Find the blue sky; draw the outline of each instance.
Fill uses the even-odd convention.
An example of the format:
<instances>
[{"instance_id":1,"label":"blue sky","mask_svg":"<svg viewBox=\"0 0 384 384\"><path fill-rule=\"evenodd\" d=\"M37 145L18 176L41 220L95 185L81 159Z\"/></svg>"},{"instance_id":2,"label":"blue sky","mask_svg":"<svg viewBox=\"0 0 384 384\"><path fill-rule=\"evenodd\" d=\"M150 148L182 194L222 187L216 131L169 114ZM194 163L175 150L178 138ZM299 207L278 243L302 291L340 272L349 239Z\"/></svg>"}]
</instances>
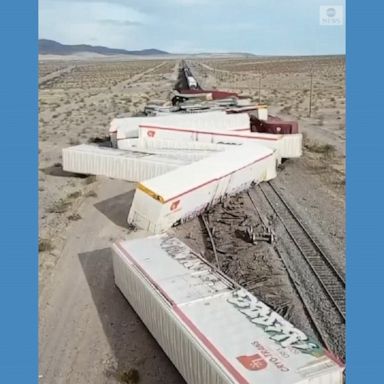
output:
<instances>
[{"instance_id":1,"label":"blue sky","mask_svg":"<svg viewBox=\"0 0 384 384\"><path fill-rule=\"evenodd\" d=\"M320 5L344 5L345 1L337 0L158 0L39 0L39 36L68 44L77 44L82 43L128 49L159 48L175 53L218 52L249 52L257 54L297 55L304 54L334 54L345 53L345 21L343 26L320 25Z\"/></svg>"}]
</instances>

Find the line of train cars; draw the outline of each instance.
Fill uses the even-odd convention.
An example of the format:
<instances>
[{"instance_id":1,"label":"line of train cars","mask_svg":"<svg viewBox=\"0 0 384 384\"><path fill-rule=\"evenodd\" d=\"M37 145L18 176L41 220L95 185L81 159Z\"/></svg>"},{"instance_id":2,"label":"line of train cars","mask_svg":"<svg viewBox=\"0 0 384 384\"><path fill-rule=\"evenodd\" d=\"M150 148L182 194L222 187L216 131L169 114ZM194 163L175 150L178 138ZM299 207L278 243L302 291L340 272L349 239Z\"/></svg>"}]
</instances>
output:
<instances>
[{"instance_id":1,"label":"line of train cars","mask_svg":"<svg viewBox=\"0 0 384 384\"><path fill-rule=\"evenodd\" d=\"M203 90L196 80L187 64L183 61L182 65L183 71L188 88L184 89L179 88L175 90L171 101L174 108L178 107L180 111L187 110L196 111L211 109L224 109L228 113L248 113L250 117L250 130L254 132L276 134L295 134L299 132L298 122L293 120L284 120L276 116L269 115L267 106L252 104L250 100L240 96L238 93L219 90Z\"/></svg>"}]
</instances>

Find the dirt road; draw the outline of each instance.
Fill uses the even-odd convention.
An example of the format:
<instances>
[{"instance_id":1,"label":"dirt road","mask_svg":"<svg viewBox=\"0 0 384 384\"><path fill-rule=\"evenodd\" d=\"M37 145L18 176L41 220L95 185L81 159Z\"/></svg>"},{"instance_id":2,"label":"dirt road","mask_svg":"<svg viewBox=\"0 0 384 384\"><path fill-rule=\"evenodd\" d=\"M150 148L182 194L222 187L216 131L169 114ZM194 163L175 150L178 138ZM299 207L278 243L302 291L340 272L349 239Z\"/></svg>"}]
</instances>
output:
<instances>
[{"instance_id":1,"label":"dirt road","mask_svg":"<svg viewBox=\"0 0 384 384\"><path fill-rule=\"evenodd\" d=\"M98 198L86 198L78 212L83 218L70 226L65 235L67 239L63 252L50 279L40 293L40 383L52 384L77 383L85 384L120 383L123 375L131 369L138 369L141 384L162 384L183 383L183 380L152 337L118 289L114 285L110 245L115 240L127 236L126 219L133 193L133 184L115 180L101 179L96 188ZM144 236L142 232L132 232L129 237Z\"/></svg>"}]
</instances>

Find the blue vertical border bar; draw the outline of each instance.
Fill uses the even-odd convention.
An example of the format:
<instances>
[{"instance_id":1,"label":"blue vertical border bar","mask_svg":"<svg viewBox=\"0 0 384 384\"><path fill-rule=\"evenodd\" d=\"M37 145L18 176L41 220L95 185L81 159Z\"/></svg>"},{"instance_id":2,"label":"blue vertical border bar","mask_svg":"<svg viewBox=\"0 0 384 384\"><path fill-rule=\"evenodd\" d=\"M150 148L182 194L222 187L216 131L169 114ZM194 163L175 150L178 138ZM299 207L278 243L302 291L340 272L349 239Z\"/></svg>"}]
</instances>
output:
<instances>
[{"instance_id":1,"label":"blue vertical border bar","mask_svg":"<svg viewBox=\"0 0 384 384\"><path fill-rule=\"evenodd\" d=\"M384 317L383 303L384 299L384 172L384 128L381 118L384 108L384 43L384 1L355 1L349 0L347 4L347 186L347 373L347 384L376 383L383 383L384 334L381 329Z\"/></svg>"},{"instance_id":2,"label":"blue vertical border bar","mask_svg":"<svg viewBox=\"0 0 384 384\"><path fill-rule=\"evenodd\" d=\"M38 195L38 119L37 114L38 86L38 4L37 0L23 0L9 1L5 0L0 2L0 42L1 52L0 67L1 71L0 94L0 124L2 131L2 142L0 148L0 192L1 200L0 261L0 324L1 328L0 349L0 383L38 383L38 312L37 308L38 296L38 222L37 217Z\"/></svg>"}]
</instances>

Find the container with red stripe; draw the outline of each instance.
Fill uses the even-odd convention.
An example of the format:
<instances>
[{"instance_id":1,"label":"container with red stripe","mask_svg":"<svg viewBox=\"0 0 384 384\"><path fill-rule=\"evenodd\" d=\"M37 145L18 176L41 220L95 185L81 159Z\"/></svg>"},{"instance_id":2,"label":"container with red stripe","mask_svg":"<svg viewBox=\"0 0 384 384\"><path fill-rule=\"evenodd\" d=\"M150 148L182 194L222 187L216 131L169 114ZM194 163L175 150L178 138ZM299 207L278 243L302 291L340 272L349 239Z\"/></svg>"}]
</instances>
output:
<instances>
[{"instance_id":1,"label":"container with red stripe","mask_svg":"<svg viewBox=\"0 0 384 384\"><path fill-rule=\"evenodd\" d=\"M169 172L158 177L143 181L137 187L128 218L128 223L154 233L161 233L178 223L184 222L198 215L221 200L247 189L254 183L270 180L276 176L276 168L277 160L275 151L257 143L247 143L240 145L225 145L223 151L217 152L208 157Z\"/></svg>"},{"instance_id":2,"label":"container with red stripe","mask_svg":"<svg viewBox=\"0 0 384 384\"><path fill-rule=\"evenodd\" d=\"M254 296L226 278L182 242L169 235L165 234L134 240L120 242L114 245L113 264L116 284L188 384L341 384L343 380L343 369L320 344L295 327Z\"/></svg>"}]
</instances>

